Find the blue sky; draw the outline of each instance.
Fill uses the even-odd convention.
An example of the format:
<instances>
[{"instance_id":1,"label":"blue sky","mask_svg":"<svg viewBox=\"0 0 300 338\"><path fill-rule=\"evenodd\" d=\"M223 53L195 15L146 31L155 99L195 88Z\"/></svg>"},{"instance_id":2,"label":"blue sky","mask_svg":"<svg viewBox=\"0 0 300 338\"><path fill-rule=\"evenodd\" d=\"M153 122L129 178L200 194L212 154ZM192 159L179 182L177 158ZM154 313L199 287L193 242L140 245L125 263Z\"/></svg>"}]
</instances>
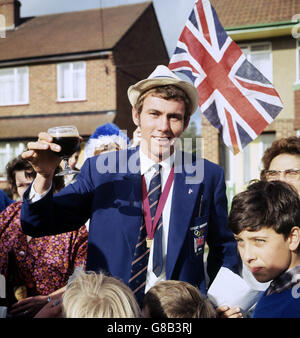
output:
<instances>
[{"instance_id":1,"label":"blue sky","mask_svg":"<svg viewBox=\"0 0 300 338\"><path fill-rule=\"evenodd\" d=\"M170 58L176 46L178 38L193 7L195 0L152 0L156 13ZM145 2L145 0L20 0L21 4L21 17L33 16L83 10L90 9L112 6L116 6L141 2ZM196 123L199 130L200 127L200 115L197 111L193 116L193 119Z\"/></svg>"}]
</instances>

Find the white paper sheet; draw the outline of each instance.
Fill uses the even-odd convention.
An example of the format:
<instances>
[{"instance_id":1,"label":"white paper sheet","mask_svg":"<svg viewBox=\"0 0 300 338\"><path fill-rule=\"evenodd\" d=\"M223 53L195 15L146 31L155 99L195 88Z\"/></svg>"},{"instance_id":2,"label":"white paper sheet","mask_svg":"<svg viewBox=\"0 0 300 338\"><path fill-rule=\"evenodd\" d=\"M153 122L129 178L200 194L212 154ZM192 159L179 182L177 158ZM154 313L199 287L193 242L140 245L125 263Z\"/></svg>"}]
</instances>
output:
<instances>
[{"instance_id":1,"label":"white paper sheet","mask_svg":"<svg viewBox=\"0 0 300 338\"><path fill-rule=\"evenodd\" d=\"M1 273L0 276L0 298L5 298L6 296L6 282L5 278Z\"/></svg>"},{"instance_id":2,"label":"white paper sheet","mask_svg":"<svg viewBox=\"0 0 300 338\"><path fill-rule=\"evenodd\" d=\"M7 307L1 306L0 307L0 318L6 318L7 314Z\"/></svg>"},{"instance_id":3,"label":"white paper sheet","mask_svg":"<svg viewBox=\"0 0 300 338\"><path fill-rule=\"evenodd\" d=\"M229 269L222 266L210 287L208 291L208 297L212 302L216 306L226 305L230 307L236 306L240 307L241 311L243 312L247 311L256 303L263 292L262 290L256 290L250 287L245 280L238 275L234 273Z\"/></svg>"},{"instance_id":4,"label":"white paper sheet","mask_svg":"<svg viewBox=\"0 0 300 338\"><path fill-rule=\"evenodd\" d=\"M4 276L0 274L0 298L5 298L6 296L6 281ZM0 318L6 318L7 312L7 307L3 306L0 306Z\"/></svg>"}]
</instances>

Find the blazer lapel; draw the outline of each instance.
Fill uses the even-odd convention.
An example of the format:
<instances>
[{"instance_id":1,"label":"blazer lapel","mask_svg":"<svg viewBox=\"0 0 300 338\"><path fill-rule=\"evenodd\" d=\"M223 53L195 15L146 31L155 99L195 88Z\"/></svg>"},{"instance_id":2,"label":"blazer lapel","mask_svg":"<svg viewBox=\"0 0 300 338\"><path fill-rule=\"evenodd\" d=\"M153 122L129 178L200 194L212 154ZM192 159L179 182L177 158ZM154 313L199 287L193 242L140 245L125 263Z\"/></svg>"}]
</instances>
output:
<instances>
[{"instance_id":1,"label":"blazer lapel","mask_svg":"<svg viewBox=\"0 0 300 338\"><path fill-rule=\"evenodd\" d=\"M166 278L170 280L177 260L183 245L190 223L198 196L201 183L193 184L186 182L190 182L191 175L187 174L183 167L181 173L175 170L176 174L175 175L171 210L167 252L166 269Z\"/></svg>"},{"instance_id":2,"label":"blazer lapel","mask_svg":"<svg viewBox=\"0 0 300 338\"><path fill-rule=\"evenodd\" d=\"M132 250L134 252L138 237L140 229L141 224L143 220L142 203L142 183L140 171L140 162L137 156L136 149L127 151L128 160L133 155L137 160L134 169L127 167L127 173L121 174L119 176L114 187L115 193L117 197L115 202L120 212L123 216L123 221L120 228L122 229L123 234Z\"/></svg>"}]
</instances>

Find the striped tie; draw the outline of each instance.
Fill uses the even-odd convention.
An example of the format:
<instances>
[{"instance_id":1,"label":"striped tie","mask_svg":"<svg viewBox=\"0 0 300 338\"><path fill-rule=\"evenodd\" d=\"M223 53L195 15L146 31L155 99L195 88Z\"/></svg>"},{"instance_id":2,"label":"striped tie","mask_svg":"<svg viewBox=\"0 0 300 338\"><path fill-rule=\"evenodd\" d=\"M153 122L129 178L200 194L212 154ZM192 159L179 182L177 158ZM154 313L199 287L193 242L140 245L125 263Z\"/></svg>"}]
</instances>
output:
<instances>
[{"instance_id":1,"label":"striped tie","mask_svg":"<svg viewBox=\"0 0 300 338\"><path fill-rule=\"evenodd\" d=\"M161 215L157 224L154 236L154 240L153 245L154 245L153 252L153 272L157 277L161 274L163 265L162 242L162 232L163 228L162 227L163 224L162 219ZM150 183L148 195L150 207L151 217L153 222L161 193L161 179L160 170L161 166L158 164L156 172L152 178Z\"/></svg>"},{"instance_id":2,"label":"striped tie","mask_svg":"<svg viewBox=\"0 0 300 338\"><path fill-rule=\"evenodd\" d=\"M146 281L147 268L148 264L150 248L147 248L146 243L146 239L147 235L145 222L140 228L140 232L135 250L134 256L131 268L131 277L129 280L129 285L135 295L138 302L141 306L143 300Z\"/></svg>"}]
</instances>

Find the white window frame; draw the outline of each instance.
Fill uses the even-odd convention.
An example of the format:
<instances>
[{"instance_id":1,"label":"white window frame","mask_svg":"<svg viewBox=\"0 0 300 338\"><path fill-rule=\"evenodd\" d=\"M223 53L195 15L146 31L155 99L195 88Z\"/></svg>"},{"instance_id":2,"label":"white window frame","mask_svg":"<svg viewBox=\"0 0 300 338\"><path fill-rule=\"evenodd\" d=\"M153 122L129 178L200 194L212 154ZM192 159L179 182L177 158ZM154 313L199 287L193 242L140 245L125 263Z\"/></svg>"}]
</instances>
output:
<instances>
[{"instance_id":1,"label":"white window frame","mask_svg":"<svg viewBox=\"0 0 300 338\"><path fill-rule=\"evenodd\" d=\"M259 175L261 171L263 168L261 160L267 148L269 148L274 140L275 140L275 132L267 133L262 132L253 142L252 142L247 145L244 149L243 155L244 177L244 185L248 185L251 180L256 178L259 179ZM254 178L251 174L251 161L253 158L253 150L252 146L254 142L258 142L258 153L256 159L257 157L257 172L258 176Z\"/></svg>"},{"instance_id":2,"label":"white window frame","mask_svg":"<svg viewBox=\"0 0 300 338\"><path fill-rule=\"evenodd\" d=\"M26 148L25 141L24 142L20 141L13 141L9 142L0 142L0 154L3 155L4 153L3 161L5 165L11 160L22 153L25 149ZM0 168L0 181L6 181L6 174L5 169Z\"/></svg>"},{"instance_id":3,"label":"white window frame","mask_svg":"<svg viewBox=\"0 0 300 338\"><path fill-rule=\"evenodd\" d=\"M86 100L86 62L84 61L77 61L75 62L71 62L61 63L57 64L57 101L60 102L77 101L81 101ZM74 73L73 68L75 63L82 63L83 67L82 71L84 76L84 91L83 95L79 97L75 97L74 95L73 80ZM70 85L70 91L72 94L68 97L62 97L63 89L61 85L62 73L61 69L62 65L68 65L69 67L69 72L68 85Z\"/></svg>"},{"instance_id":4,"label":"white window frame","mask_svg":"<svg viewBox=\"0 0 300 338\"><path fill-rule=\"evenodd\" d=\"M262 54L268 52L269 52L269 61L270 63L271 77L267 79L272 83L273 81L273 60L272 47L272 43L268 41L264 41L264 42L253 43L243 44L239 44L239 47L242 49L248 49L248 53L246 56L249 61L252 62L251 57L251 55L258 54ZM269 48L267 50L257 51L252 51L250 50L254 47L252 46L259 46L261 45L268 45Z\"/></svg>"},{"instance_id":5,"label":"white window frame","mask_svg":"<svg viewBox=\"0 0 300 338\"><path fill-rule=\"evenodd\" d=\"M29 67L26 66L24 67L4 68L0 69L0 78L1 76L1 70L5 71L10 70L14 73L12 75L13 77L13 100L9 102L1 102L0 100L0 106L20 105L29 104ZM19 93L19 85L18 87L19 79L18 72L21 68L25 70L25 77L24 100L18 101ZM0 84L1 86L1 81Z\"/></svg>"},{"instance_id":6,"label":"white window frame","mask_svg":"<svg viewBox=\"0 0 300 338\"><path fill-rule=\"evenodd\" d=\"M295 84L300 84L300 72L299 65L300 59L299 55L300 51L300 40L298 40L300 39L296 40L296 77Z\"/></svg>"}]
</instances>

